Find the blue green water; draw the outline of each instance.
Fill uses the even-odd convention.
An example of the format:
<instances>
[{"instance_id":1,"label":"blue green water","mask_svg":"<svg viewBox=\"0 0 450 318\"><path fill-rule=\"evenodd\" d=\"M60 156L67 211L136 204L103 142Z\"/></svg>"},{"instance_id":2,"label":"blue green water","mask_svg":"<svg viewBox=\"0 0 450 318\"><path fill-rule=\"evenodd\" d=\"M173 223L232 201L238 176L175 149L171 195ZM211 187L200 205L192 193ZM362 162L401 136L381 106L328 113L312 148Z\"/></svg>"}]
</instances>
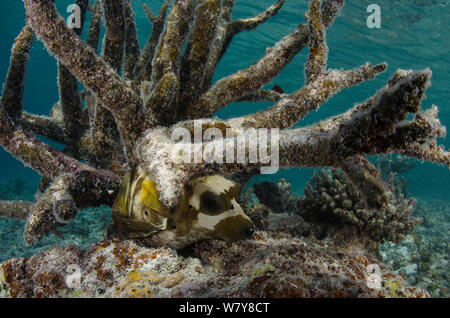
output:
<instances>
[{"instance_id":1,"label":"blue green water","mask_svg":"<svg viewBox=\"0 0 450 318\"><path fill-rule=\"evenodd\" d=\"M368 61L374 64L386 61L389 65L387 72L370 81L345 91L334 97L317 111L310 114L298 126L310 124L342 112L373 95L397 69L422 69L428 67L433 71L432 85L422 106L427 109L434 104L439 106L441 123L450 125L450 0L357 0L348 1L334 25L326 32L329 49L329 68L339 68L350 69L358 67ZM215 81L248 66L263 55L267 47L271 46L301 23L305 23L304 14L307 8L307 0L287 0L279 14L254 31L237 35L218 68ZM37 40L32 47L25 88L24 109L30 113L47 114L58 98L56 79L56 62ZM415 168L405 174L409 191L413 196L427 200L434 199L449 201L450 185L450 173L449 168L429 163L418 163ZM0 1L0 78L5 78L9 63L10 50L15 37L19 34L25 22L25 12L22 1ZM1 183L5 183L15 178L21 178L32 187L38 185L39 175L24 166L4 151L0 150ZM287 92L293 92L303 85L303 68L308 52L305 48L268 87L278 84ZM282 171L272 176L259 176L254 180L286 178L292 185L295 192L302 195L304 186L311 173L311 169L291 169ZM250 17L261 12L275 1L271 0L237 0L233 18ZM230 105L218 113L218 117L227 118L257 111L270 105L266 103L240 103ZM141 45L144 45L151 30L151 26L141 8L144 0L133 0L133 6L135 11ZM381 6L381 29L369 29L366 25L367 16L366 7L373 2ZM0 223L0 235L13 236L20 246L20 231L11 232L12 226L20 223ZM66 8L74 0L56 0L59 12L67 18ZM153 12L158 12L163 0L147 1ZM97 212L106 224L108 219L107 212ZM450 138L438 141L450 149ZM28 251L21 248L19 254Z\"/></svg>"}]
</instances>

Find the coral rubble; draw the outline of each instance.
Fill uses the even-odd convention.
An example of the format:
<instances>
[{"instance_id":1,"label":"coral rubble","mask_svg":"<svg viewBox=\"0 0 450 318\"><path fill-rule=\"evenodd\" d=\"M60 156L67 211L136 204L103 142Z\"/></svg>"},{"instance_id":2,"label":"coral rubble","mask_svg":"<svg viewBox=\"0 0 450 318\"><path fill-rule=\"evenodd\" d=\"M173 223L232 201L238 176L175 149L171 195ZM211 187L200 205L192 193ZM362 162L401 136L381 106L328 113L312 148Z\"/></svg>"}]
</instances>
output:
<instances>
[{"instance_id":1,"label":"coral rubble","mask_svg":"<svg viewBox=\"0 0 450 318\"><path fill-rule=\"evenodd\" d=\"M148 248L131 241L108 239L94 244L82 252L73 246L55 247L28 258L11 259L1 265L0 292L2 296L23 297L209 297L429 297L426 291L408 287L403 277L393 273L377 259L357 250L350 254L336 245L329 245L319 241L305 238L293 228L285 232L285 224L302 223L301 218L295 215L287 216L289 220L279 221L286 216L275 215L275 219L268 218L269 229L257 231L252 239L232 243L215 240L200 243L180 252L167 248ZM371 269L376 267L380 282L380 286L371 286L368 282L373 274ZM74 272L67 269L78 269Z\"/></svg>"},{"instance_id":2,"label":"coral rubble","mask_svg":"<svg viewBox=\"0 0 450 318\"><path fill-rule=\"evenodd\" d=\"M427 290L432 297L449 297L450 278L448 273L449 251L449 246L450 238L448 232L448 228L450 221L448 204L444 201L432 201L420 200L417 205L415 214L423 218L423 222L417 227L415 231L407 235L404 240L397 244L390 242L380 245L379 250L385 264L390 267L393 272L400 273L405 276L409 285Z\"/></svg>"}]
</instances>

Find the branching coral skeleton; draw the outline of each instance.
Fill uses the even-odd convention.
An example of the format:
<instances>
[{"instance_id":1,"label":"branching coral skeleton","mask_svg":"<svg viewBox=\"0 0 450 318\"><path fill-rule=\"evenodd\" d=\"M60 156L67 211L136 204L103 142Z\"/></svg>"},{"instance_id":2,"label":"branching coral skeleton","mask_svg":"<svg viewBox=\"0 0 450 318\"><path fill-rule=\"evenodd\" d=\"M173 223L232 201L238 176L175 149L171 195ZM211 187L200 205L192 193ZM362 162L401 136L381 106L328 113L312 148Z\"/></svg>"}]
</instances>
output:
<instances>
[{"instance_id":1,"label":"branching coral skeleton","mask_svg":"<svg viewBox=\"0 0 450 318\"><path fill-rule=\"evenodd\" d=\"M193 128L195 120L201 119L206 128L232 129L238 135L248 128L280 128L279 161L281 167L341 167L367 197L367 203L382 209L385 202L383 184L376 169L366 158L366 154L399 153L410 157L450 165L450 154L436 144L436 138L445 136L445 128L439 124L436 106L426 112L419 109L430 83L431 73L429 69L414 71L398 70L385 86L372 97L342 114L307 127L292 129L293 125L341 90L371 79L386 70L387 64L372 65L368 63L352 70L327 69L328 48L326 42L326 33L343 5L343 0L310 0L306 24L302 24L266 51L265 55L247 68L212 83L213 74L235 35L256 28L278 12L286 1L280 0L259 15L249 19L231 20L235 0L181 0L165 1L158 16L145 7L146 14L154 26L144 50L138 47L136 26L130 0L102 0L89 8L93 13L86 42L80 38L81 29L70 30L51 0L24 0L27 16L27 24L14 43L9 70L2 93L0 119L0 143L5 150L42 175L44 189L34 205L0 203L0 215L7 217L24 215L23 209L30 209L24 236L26 242L31 243L73 219L77 210L90 206L111 205L118 192L124 172L132 167L142 166L154 176L161 203L170 209L176 205L182 194L184 185L196 178L212 175L253 175L262 165L257 163L174 163L170 156L177 143L171 139L171 132L180 127ZM21 110L26 64L34 33L58 62L60 98L48 117L29 114ZM306 85L292 93L288 94L263 89L305 46L309 46L309 54L305 67ZM227 120L208 118L231 102L247 101L274 101L270 108L253 114ZM35 135L43 136L67 145L64 154L41 142ZM101 55L97 55L101 14L105 21L106 33ZM76 0L82 10L83 22L88 8L88 0ZM78 92L77 80L84 85L86 91ZM409 113L415 114L414 120L406 121ZM209 143L228 142L232 140L214 140Z\"/></svg>"}]
</instances>

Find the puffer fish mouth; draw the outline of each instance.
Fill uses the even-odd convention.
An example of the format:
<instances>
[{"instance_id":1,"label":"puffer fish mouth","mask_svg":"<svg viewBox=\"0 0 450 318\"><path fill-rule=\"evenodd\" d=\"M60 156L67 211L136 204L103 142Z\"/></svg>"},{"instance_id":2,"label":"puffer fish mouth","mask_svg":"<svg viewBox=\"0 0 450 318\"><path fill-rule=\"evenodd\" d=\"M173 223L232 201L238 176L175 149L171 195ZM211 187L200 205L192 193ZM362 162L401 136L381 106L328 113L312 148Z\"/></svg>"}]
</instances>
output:
<instances>
[{"instance_id":1,"label":"puffer fish mouth","mask_svg":"<svg viewBox=\"0 0 450 318\"><path fill-rule=\"evenodd\" d=\"M255 229L253 222L246 218L240 215L236 215L222 220L215 226L214 231L219 238L224 240L233 242L235 241L244 240L252 237L254 233Z\"/></svg>"}]
</instances>

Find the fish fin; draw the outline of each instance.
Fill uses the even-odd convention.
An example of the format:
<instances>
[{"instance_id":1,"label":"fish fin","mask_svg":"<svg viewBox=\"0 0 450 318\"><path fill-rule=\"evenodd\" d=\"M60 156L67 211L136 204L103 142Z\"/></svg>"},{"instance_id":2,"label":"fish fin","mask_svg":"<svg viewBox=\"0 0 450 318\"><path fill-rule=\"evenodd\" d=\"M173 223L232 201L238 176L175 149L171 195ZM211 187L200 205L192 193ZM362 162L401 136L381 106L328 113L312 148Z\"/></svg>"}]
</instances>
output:
<instances>
[{"instance_id":1,"label":"fish fin","mask_svg":"<svg viewBox=\"0 0 450 318\"><path fill-rule=\"evenodd\" d=\"M123 181L122 186L116 198L116 203L121 212L124 216L128 216L129 214L128 208L129 196L130 186L131 180L131 176L130 172L127 172L124 177Z\"/></svg>"},{"instance_id":2,"label":"fish fin","mask_svg":"<svg viewBox=\"0 0 450 318\"><path fill-rule=\"evenodd\" d=\"M148 207L155 211L160 212L159 194L156 188L156 183L147 177L142 183L141 202Z\"/></svg>"},{"instance_id":3,"label":"fish fin","mask_svg":"<svg viewBox=\"0 0 450 318\"><path fill-rule=\"evenodd\" d=\"M130 222L132 227L134 231L127 234L131 238L143 238L161 231L165 230L167 227L167 218L165 218L158 224L154 224L135 221Z\"/></svg>"}]
</instances>

